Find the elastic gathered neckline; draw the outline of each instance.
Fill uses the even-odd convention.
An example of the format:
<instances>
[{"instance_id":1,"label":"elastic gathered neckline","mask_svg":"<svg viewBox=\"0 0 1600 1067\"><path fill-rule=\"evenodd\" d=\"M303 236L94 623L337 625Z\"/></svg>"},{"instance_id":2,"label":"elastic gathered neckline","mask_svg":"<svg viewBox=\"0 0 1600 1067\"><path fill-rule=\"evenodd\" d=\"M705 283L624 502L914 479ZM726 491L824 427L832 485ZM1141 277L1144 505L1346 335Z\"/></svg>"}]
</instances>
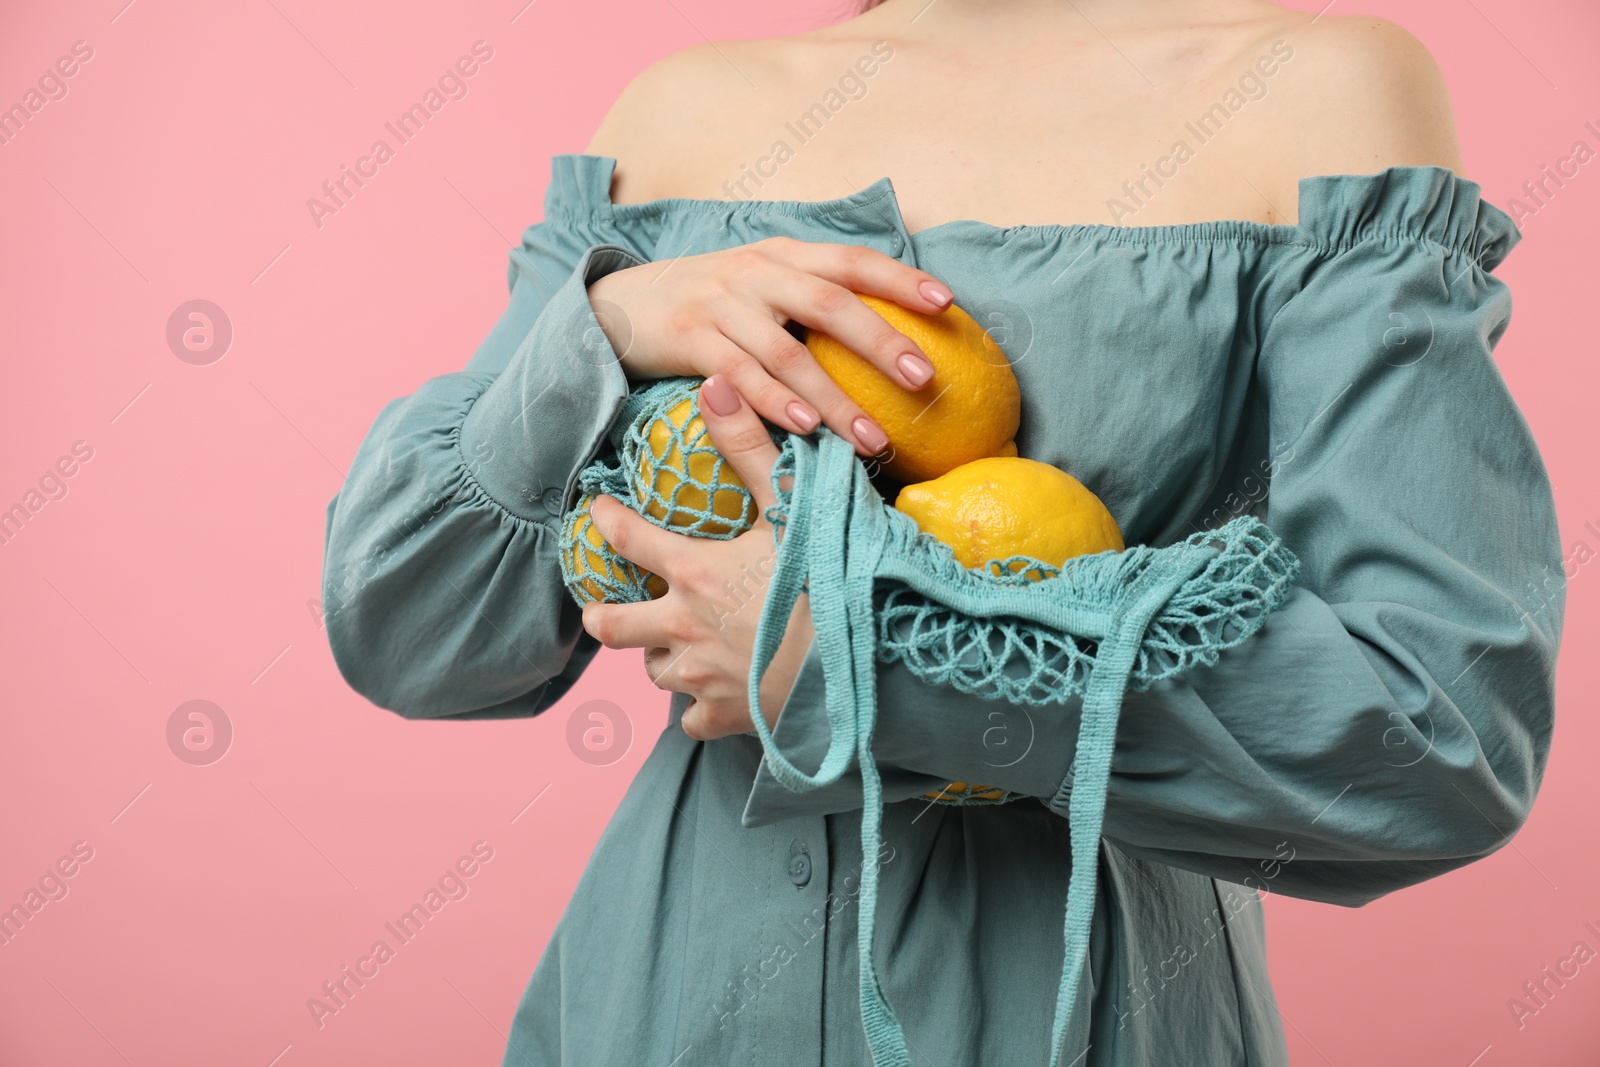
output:
<instances>
[{"instance_id":1,"label":"elastic gathered neckline","mask_svg":"<svg viewBox=\"0 0 1600 1067\"><path fill-rule=\"evenodd\" d=\"M1509 214L1482 197L1481 185L1434 164L1392 166L1370 174L1332 174L1303 177L1298 182L1298 222L1285 224L1229 219L1137 226L1102 223L1044 223L1003 225L970 219L950 220L912 233L906 228L893 182L887 175L847 195L818 201L665 197L637 203L614 204L609 196L616 158L579 152L553 155L546 215L586 216L620 226L676 215L778 215L803 218L846 216L869 230L872 222L912 243L925 244L949 236L1002 242L1017 238L1062 241L1084 240L1133 246L1218 244L1292 245L1333 253L1367 240L1426 241L1470 256L1488 271L1499 264L1522 237Z\"/></svg>"}]
</instances>

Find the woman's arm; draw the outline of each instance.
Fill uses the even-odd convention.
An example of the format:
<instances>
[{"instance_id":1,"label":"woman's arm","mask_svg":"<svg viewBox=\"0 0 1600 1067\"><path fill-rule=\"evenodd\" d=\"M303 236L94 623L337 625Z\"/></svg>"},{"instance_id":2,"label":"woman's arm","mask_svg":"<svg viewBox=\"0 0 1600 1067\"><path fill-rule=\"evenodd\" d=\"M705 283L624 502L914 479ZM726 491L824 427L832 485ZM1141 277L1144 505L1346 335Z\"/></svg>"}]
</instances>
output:
<instances>
[{"instance_id":1,"label":"woman's arm","mask_svg":"<svg viewBox=\"0 0 1600 1067\"><path fill-rule=\"evenodd\" d=\"M577 474L597 454L634 378L725 372L754 384L773 418L794 427L800 398L831 424L860 427L860 411L840 394L785 325L791 318L850 341L910 389L902 354L919 354L913 342L850 294L870 292L919 310L937 311L951 298L932 276L871 249L780 237L653 265L642 228L617 217L606 192L564 184L546 193L546 217L512 254L510 306L463 372L440 376L382 411L355 457L348 479L329 509L323 599L331 647L345 680L375 703L410 717L484 718L537 714L567 691L599 646L581 630L578 608L562 586L557 557L563 515L573 505ZM592 148L629 143L642 101L659 109L662 95L636 92L662 80L648 71L618 101Z\"/></svg>"},{"instance_id":2,"label":"woman's arm","mask_svg":"<svg viewBox=\"0 0 1600 1067\"><path fill-rule=\"evenodd\" d=\"M556 555L560 521L578 471L595 454L627 392L627 380L590 307L586 286L605 273L645 262L620 233L574 212L553 184L546 200L546 220L531 227L511 257L509 306L463 371L430 379L416 393L386 405L358 450L345 483L328 508L323 602L330 645L346 682L375 703L410 718L486 718L536 714L562 696L598 648L582 633L576 608L562 586Z\"/></svg>"}]
</instances>

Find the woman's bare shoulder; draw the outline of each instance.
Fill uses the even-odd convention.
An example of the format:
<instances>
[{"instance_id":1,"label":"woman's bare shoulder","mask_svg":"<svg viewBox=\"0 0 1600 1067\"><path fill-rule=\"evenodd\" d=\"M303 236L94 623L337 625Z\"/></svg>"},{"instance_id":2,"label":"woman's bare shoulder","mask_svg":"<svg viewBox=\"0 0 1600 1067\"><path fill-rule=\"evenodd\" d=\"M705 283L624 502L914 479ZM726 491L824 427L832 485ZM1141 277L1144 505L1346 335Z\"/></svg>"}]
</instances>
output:
<instances>
[{"instance_id":1,"label":"woman's bare shoulder","mask_svg":"<svg viewBox=\"0 0 1600 1067\"><path fill-rule=\"evenodd\" d=\"M585 152L617 158L611 198L617 203L636 203L667 196L707 196L715 175L737 176L739 159L756 144L764 148L781 130L765 130L774 114L783 114L799 84L809 84L808 75L825 69L829 57L838 54L840 46L825 35L814 33L784 37L703 43L666 55L638 74L621 93L597 129Z\"/></svg>"},{"instance_id":2,"label":"woman's bare shoulder","mask_svg":"<svg viewBox=\"0 0 1600 1067\"><path fill-rule=\"evenodd\" d=\"M1240 127L1249 169L1271 203L1295 205L1300 178L1328 174L1365 174L1400 165L1438 165L1461 173L1462 164L1449 92L1438 65L1425 45L1400 25L1379 17L1316 15L1262 3L1245 22L1248 32L1231 34L1226 51L1243 45L1240 62L1288 54L1268 83L1269 106L1253 105L1248 134ZM644 69L620 94L585 151L618 159L611 192L615 203L636 203L668 196L715 197L749 157L783 135L781 117L805 113L820 88L834 83L841 71L871 50L862 27L846 23L807 33L750 40L709 42L671 53ZM1216 69L1229 72L1240 65L1219 56Z\"/></svg>"},{"instance_id":3,"label":"woman's bare shoulder","mask_svg":"<svg viewBox=\"0 0 1600 1067\"><path fill-rule=\"evenodd\" d=\"M1437 165L1461 172L1462 161L1449 90L1438 64L1426 46L1404 27L1386 19L1363 15L1313 17L1305 14L1274 34L1293 52L1270 87L1278 105L1268 110L1271 142L1275 142L1292 177L1332 174L1369 174L1393 166Z\"/></svg>"}]
</instances>

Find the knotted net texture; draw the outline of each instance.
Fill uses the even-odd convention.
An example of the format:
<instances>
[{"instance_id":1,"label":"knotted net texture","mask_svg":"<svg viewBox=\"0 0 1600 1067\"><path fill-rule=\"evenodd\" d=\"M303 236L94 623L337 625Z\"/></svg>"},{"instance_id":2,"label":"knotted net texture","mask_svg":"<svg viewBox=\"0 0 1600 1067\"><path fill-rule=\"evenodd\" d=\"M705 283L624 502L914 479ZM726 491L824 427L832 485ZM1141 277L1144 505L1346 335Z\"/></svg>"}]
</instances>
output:
<instances>
[{"instance_id":1,"label":"knotted net texture","mask_svg":"<svg viewBox=\"0 0 1600 1067\"><path fill-rule=\"evenodd\" d=\"M607 437L618 462L614 465L599 459L580 472L578 505L563 518L558 554L565 584L579 604L594 600L628 604L653 599L650 584L665 585L659 578L617 554L592 525L586 506L595 494L611 495L659 526L699 536L728 538L748 530L754 517L754 499L714 447L699 415L698 392L703 378L680 377L661 380L630 392ZM952 783L925 796L940 804L1001 803L1020 798L1010 792L975 783ZM782 441L782 432L774 432L774 441Z\"/></svg>"},{"instance_id":2,"label":"knotted net texture","mask_svg":"<svg viewBox=\"0 0 1600 1067\"><path fill-rule=\"evenodd\" d=\"M751 493L712 444L698 409L700 377L665 378L630 392L607 437L617 464L598 459L580 472L578 506L563 519L558 553L565 585L580 604L594 599L626 604L651 599L650 573L616 554L592 526L587 511L588 499L600 494L613 496L658 526L693 536L721 539L733 538L753 526L756 508Z\"/></svg>"},{"instance_id":3,"label":"knotted net texture","mask_svg":"<svg viewBox=\"0 0 1600 1067\"><path fill-rule=\"evenodd\" d=\"M914 675L931 684L944 684L979 697L1036 705L1063 703L1085 691L1097 653L1098 639L1011 616L970 616L929 598L919 587L971 584L974 573L955 560L948 546L896 521L889 527L895 550L913 554L933 572L915 585L891 581L880 582L876 602L879 624L879 662L903 662ZM1222 652L1243 642L1258 628L1261 616L1277 607L1297 571L1282 541L1261 522L1246 517L1213 532L1198 533L1181 543L1189 549L1216 549L1200 574L1173 594L1152 620L1137 650L1127 686L1139 692L1198 666L1213 666ZM1024 567L1072 587L1075 595L1110 596L1144 570L1161 566L1171 551L1138 546L1119 553L1069 560L1064 570L1021 555L1001 561L1001 567ZM1021 573L989 574L986 585L996 589L1033 586Z\"/></svg>"},{"instance_id":4,"label":"knotted net texture","mask_svg":"<svg viewBox=\"0 0 1600 1067\"><path fill-rule=\"evenodd\" d=\"M859 768L863 787L862 855L876 855L881 835L882 787L870 746L876 715L876 664L900 661L918 678L979 696L1035 705L1061 704L1083 697L1077 754L1069 772L1071 872L1063 930L1064 954L1053 1024L1051 1067L1058 1067L1087 952L1095 891L1096 865L1118 715L1127 688L1144 689L1216 659L1257 632L1287 595L1300 570L1297 559L1265 525L1249 515L1165 548L1138 547L1068 560L1060 569L1021 556L990 569L963 568L949 549L882 501L849 444L823 427L814 438L786 437L772 475L777 503L769 509L778 555L755 639L747 694L772 776L791 790L806 791L836 782L854 762ZM803 772L780 752L761 712L759 687L801 589L807 591L824 673L830 746L815 774ZM872 950L878 878L876 864L862 871L858 949L862 1021L876 1067L910 1067L904 1035L878 981ZM1008 564L1023 572L1039 567L1048 577L1033 582Z\"/></svg>"}]
</instances>

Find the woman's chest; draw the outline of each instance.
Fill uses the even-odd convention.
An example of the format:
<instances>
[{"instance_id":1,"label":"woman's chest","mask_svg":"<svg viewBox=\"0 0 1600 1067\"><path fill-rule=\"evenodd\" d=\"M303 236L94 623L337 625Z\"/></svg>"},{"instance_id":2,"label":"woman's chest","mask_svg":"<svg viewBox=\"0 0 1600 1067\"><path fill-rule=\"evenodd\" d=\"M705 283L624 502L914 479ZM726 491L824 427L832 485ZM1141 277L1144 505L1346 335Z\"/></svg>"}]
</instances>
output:
<instances>
[{"instance_id":1,"label":"woman's chest","mask_svg":"<svg viewBox=\"0 0 1600 1067\"><path fill-rule=\"evenodd\" d=\"M833 49L790 49L778 42L757 50L765 76L756 92L743 85L717 100L718 122L673 131L674 141L625 160L612 193L620 203L667 197L816 201L839 197L887 173L897 186L913 234L959 218L999 225L1066 223L1164 225L1221 219L1294 222L1298 139L1293 108L1263 103L1294 63L1288 40L1267 40L1259 27L1205 30L1187 25L1169 41L1145 41L1137 68L1069 13L1064 21L1089 39L1048 26L1007 30L1002 51L973 40L954 50L901 40L837 42Z\"/></svg>"},{"instance_id":2,"label":"woman's chest","mask_svg":"<svg viewBox=\"0 0 1600 1067\"><path fill-rule=\"evenodd\" d=\"M1257 294L1249 285L1253 256L1229 245L1140 246L1038 233L1010 237L1001 244L969 239L962 227L945 228L914 243L919 265L951 285L959 303L989 331L1010 359L1023 398L1018 454L1052 464L1074 475L1104 500L1131 543L1163 541L1193 533L1192 520L1250 445L1260 415L1251 386L1258 343Z\"/></svg>"}]
</instances>

